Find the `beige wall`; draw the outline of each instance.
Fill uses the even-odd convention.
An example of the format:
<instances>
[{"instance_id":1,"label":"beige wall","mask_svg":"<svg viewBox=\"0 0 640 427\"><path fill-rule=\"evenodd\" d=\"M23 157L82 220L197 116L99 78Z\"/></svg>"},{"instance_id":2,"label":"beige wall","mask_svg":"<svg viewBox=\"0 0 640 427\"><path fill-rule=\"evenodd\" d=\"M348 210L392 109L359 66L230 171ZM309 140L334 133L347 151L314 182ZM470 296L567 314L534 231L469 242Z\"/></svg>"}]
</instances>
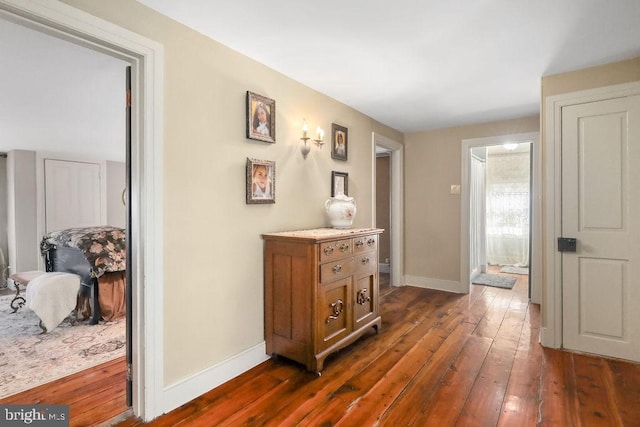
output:
<instances>
[{"instance_id":1,"label":"beige wall","mask_svg":"<svg viewBox=\"0 0 640 427\"><path fill-rule=\"evenodd\" d=\"M546 119L545 114L545 108L546 98L550 96L597 88L619 84L640 81L640 57L632 59L603 65L570 72L546 76L542 77L541 84L541 95L542 99L541 106L542 130L546 128L545 123ZM546 136L544 130L541 134L541 139L544 140Z\"/></svg>"},{"instance_id":2,"label":"beige wall","mask_svg":"<svg viewBox=\"0 0 640 427\"><path fill-rule=\"evenodd\" d=\"M632 59L565 73L546 76L542 77L542 98L553 95L578 91L631 82L640 81L640 57Z\"/></svg>"},{"instance_id":3,"label":"beige wall","mask_svg":"<svg viewBox=\"0 0 640 427\"><path fill-rule=\"evenodd\" d=\"M405 273L407 276L460 282L460 220L461 210L460 195L450 195L450 186L461 182L461 141L467 139L540 131L538 115L524 118L474 125L405 134Z\"/></svg>"},{"instance_id":4,"label":"beige wall","mask_svg":"<svg viewBox=\"0 0 640 427\"><path fill-rule=\"evenodd\" d=\"M354 226L372 226L372 186L372 131L402 142L401 134L338 102L306 87L163 16L133 0L96 1L92 0L64 0L69 4L163 44L165 57L164 80L164 259L164 295L164 371L165 385L169 385L212 366L263 342L263 270L261 233L327 226L323 204L330 195L331 170L340 170L349 173L349 190L359 207ZM247 89L276 100L277 143L271 144L245 139L245 94ZM319 125L329 134L332 122L347 127L349 132L349 161L341 162L331 159L328 145L319 150L314 146L305 161L298 148L303 117L312 129ZM272 205L245 205L245 165L247 157L276 161L276 203Z\"/></svg>"}]
</instances>

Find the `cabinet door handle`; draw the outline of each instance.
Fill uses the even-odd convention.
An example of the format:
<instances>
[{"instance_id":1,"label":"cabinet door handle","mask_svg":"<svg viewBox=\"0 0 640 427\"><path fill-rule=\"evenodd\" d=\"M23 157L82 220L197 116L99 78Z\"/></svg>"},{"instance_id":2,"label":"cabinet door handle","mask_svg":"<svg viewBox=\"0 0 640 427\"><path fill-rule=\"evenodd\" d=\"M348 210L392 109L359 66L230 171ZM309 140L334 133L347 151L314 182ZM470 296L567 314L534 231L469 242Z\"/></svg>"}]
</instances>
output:
<instances>
[{"instance_id":1,"label":"cabinet door handle","mask_svg":"<svg viewBox=\"0 0 640 427\"><path fill-rule=\"evenodd\" d=\"M324 251L325 255L329 256L330 255L334 252L334 247L332 246L327 246L329 247L325 247Z\"/></svg>"},{"instance_id":2,"label":"cabinet door handle","mask_svg":"<svg viewBox=\"0 0 640 427\"><path fill-rule=\"evenodd\" d=\"M344 310L344 302L340 299L339 299L329 305L329 307L333 313L333 314L328 316L326 320L327 324L334 320L337 320L339 316Z\"/></svg>"},{"instance_id":3,"label":"cabinet door handle","mask_svg":"<svg viewBox=\"0 0 640 427\"><path fill-rule=\"evenodd\" d=\"M358 240L355 244L357 248L362 248L364 246L364 242L362 240Z\"/></svg>"},{"instance_id":4,"label":"cabinet door handle","mask_svg":"<svg viewBox=\"0 0 640 427\"><path fill-rule=\"evenodd\" d=\"M374 245L375 243L375 239L371 238L370 237L367 241L367 245L370 246Z\"/></svg>"},{"instance_id":5,"label":"cabinet door handle","mask_svg":"<svg viewBox=\"0 0 640 427\"><path fill-rule=\"evenodd\" d=\"M363 257L361 261L361 264L364 265L368 264L370 262L370 258L368 257Z\"/></svg>"},{"instance_id":6,"label":"cabinet door handle","mask_svg":"<svg viewBox=\"0 0 640 427\"><path fill-rule=\"evenodd\" d=\"M367 294L367 288L363 288L358 291L356 301L358 304L363 305L371 300L371 299Z\"/></svg>"},{"instance_id":7,"label":"cabinet door handle","mask_svg":"<svg viewBox=\"0 0 640 427\"><path fill-rule=\"evenodd\" d=\"M337 274L341 272L342 270L342 265L338 264L334 266L333 266L332 270L334 274Z\"/></svg>"},{"instance_id":8,"label":"cabinet door handle","mask_svg":"<svg viewBox=\"0 0 640 427\"><path fill-rule=\"evenodd\" d=\"M343 252L345 252L349 250L349 244L344 243L340 245L340 250Z\"/></svg>"}]
</instances>

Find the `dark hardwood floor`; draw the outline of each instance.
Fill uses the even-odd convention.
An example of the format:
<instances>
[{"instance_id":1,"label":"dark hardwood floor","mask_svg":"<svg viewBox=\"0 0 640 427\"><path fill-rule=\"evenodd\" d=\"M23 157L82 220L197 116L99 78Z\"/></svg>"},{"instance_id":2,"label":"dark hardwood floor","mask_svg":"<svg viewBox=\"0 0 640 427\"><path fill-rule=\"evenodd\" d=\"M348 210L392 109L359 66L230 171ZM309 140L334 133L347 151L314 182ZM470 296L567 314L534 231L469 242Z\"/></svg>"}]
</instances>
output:
<instances>
[{"instance_id":1,"label":"dark hardwood floor","mask_svg":"<svg viewBox=\"0 0 640 427\"><path fill-rule=\"evenodd\" d=\"M127 412L125 383L126 375L126 367L125 358L122 357L111 361L20 393L9 396L0 400L0 405L11 405L62 404L69 405L70 426L93 426L108 423L120 415Z\"/></svg>"},{"instance_id":2,"label":"dark hardwood floor","mask_svg":"<svg viewBox=\"0 0 640 427\"><path fill-rule=\"evenodd\" d=\"M513 291L476 285L468 296L411 287L388 287L381 281L381 309L383 327L377 336L373 331L352 345L328 358L320 378L305 371L301 366L282 358L272 359L147 424L132 417L116 424L122 426L228 425L313 426L496 426L638 426L640 418L640 365L626 362L543 348L538 344L539 306L528 303L526 276L513 276L519 278ZM105 420L103 406L124 406L123 390L121 395L102 396L101 404L71 402L71 425L95 425ZM57 391L42 389L38 397L39 401L53 404ZM124 390L124 372L120 372L119 382Z\"/></svg>"}]
</instances>

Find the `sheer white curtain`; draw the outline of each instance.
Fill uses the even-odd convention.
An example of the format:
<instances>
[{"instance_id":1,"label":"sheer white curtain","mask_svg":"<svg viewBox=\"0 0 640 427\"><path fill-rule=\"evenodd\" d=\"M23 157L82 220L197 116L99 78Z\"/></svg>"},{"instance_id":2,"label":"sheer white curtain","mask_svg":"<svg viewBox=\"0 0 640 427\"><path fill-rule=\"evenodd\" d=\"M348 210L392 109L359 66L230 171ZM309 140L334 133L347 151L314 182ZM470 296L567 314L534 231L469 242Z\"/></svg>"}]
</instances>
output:
<instances>
[{"instance_id":1,"label":"sheer white curtain","mask_svg":"<svg viewBox=\"0 0 640 427\"><path fill-rule=\"evenodd\" d=\"M481 273L486 271L486 249L485 226L485 162L471 155L470 172L470 241L470 272L472 276L477 273Z\"/></svg>"},{"instance_id":2,"label":"sheer white curtain","mask_svg":"<svg viewBox=\"0 0 640 427\"><path fill-rule=\"evenodd\" d=\"M529 182L530 177L529 152L519 153L497 154L488 153L486 167L487 174L486 179L487 260L488 264L523 266L529 266L529 193L530 189Z\"/></svg>"}]
</instances>

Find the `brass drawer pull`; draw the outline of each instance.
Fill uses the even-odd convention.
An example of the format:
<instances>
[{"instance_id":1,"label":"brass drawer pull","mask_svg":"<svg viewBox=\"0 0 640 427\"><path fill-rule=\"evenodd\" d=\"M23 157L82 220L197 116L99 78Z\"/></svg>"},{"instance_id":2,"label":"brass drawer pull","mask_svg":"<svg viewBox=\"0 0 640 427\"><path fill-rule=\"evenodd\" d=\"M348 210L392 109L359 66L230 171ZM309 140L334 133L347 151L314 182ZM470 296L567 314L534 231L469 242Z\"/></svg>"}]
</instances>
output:
<instances>
[{"instance_id":1,"label":"brass drawer pull","mask_svg":"<svg viewBox=\"0 0 640 427\"><path fill-rule=\"evenodd\" d=\"M334 320L337 320L339 316L344 310L344 304L342 300L338 298L338 300L330 304L330 307L333 313L333 314L328 316L326 320L327 324Z\"/></svg>"},{"instance_id":2,"label":"brass drawer pull","mask_svg":"<svg viewBox=\"0 0 640 427\"><path fill-rule=\"evenodd\" d=\"M367 241L367 245L370 246L374 245L376 241L374 240L376 239L370 238Z\"/></svg>"},{"instance_id":3,"label":"brass drawer pull","mask_svg":"<svg viewBox=\"0 0 640 427\"><path fill-rule=\"evenodd\" d=\"M357 297L356 302L361 305L363 305L371 300L371 299L367 294L367 288L362 288L364 289L359 290L357 294Z\"/></svg>"},{"instance_id":4,"label":"brass drawer pull","mask_svg":"<svg viewBox=\"0 0 640 427\"><path fill-rule=\"evenodd\" d=\"M347 252L349 249L349 244L344 243L340 245L340 250L343 252Z\"/></svg>"},{"instance_id":5,"label":"brass drawer pull","mask_svg":"<svg viewBox=\"0 0 640 427\"><path fill-rule=\"evenodd\" d=\"M329 247L325 247L324 251L325 255L329 256L330 255L334 252L334 247L332 246L327 246Z\"/></svg>"},{"instance_id":6,"label":"brass drawer pull","mask_svg":"<svg viewBox=\"0 0 640 427\"><path fill-rule=\"evenodd\" d=\"M365 265L369 263L370 262L370 258L368 257L363 257L361 261L362 265Z\"/></svg>"},{"instance_id":7,"label":"brass drawer pull","mask_svg":"<svg viewBox=\"0 0 640 427\"><path fill-rule=\"evenodd\" d=\"M342 265L338 264L334 266L333 266L332 270L334 274L337 274L341 272L342 270Z\"/></svg>"},{"instance_id":8,"label":"brass drawer pull","mask_svg":"<svg viewBox=\"0 0 640 427\"><path fill-rule=\"evenodd\" d=\"M355 244L357 248L362 248L364 246L364 242L362 240L358 240Z\"/></svg>"}]
</instances>

